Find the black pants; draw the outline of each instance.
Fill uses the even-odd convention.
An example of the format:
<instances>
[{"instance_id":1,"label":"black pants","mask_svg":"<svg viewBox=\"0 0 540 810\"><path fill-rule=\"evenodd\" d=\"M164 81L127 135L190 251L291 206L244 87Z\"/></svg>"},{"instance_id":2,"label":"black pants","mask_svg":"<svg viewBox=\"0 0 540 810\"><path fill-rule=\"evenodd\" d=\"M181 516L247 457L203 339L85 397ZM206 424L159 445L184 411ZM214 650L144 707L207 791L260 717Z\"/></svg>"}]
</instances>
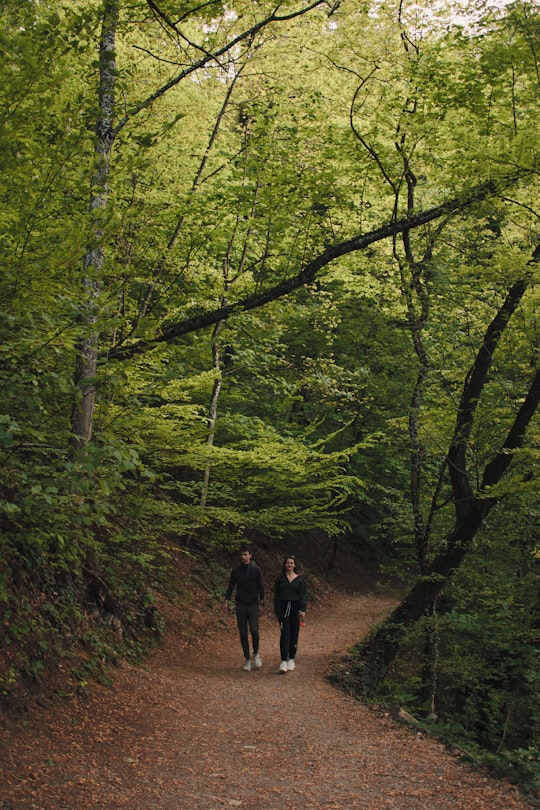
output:
<instances>
[{"instance_id":1,"label":"black pants","mask_svg":"<svg viewBox=\"0 0 540 810\"><path fill-rule=\"evenodd\" d=\"M236 615L238 628L243 652L246 659L250 659L249 643L248 636L248 627L251 634L254 655L258 653L259 649L259 613L258 602L247 605L236 603Z\"/></svg>"},{"instance_id":2,"label":"black pants","mask_svg":"<svg viewBox=\"0 0 540 810\"><path fill-rule=\"evenodd\" d=\"M298 604L292 603L290 609L287 614L283 616L279 615L281 629L280 642L280 646L281 660L295 659L297 649L300 621L298 609Z\"/></svg>"}]
</instances>

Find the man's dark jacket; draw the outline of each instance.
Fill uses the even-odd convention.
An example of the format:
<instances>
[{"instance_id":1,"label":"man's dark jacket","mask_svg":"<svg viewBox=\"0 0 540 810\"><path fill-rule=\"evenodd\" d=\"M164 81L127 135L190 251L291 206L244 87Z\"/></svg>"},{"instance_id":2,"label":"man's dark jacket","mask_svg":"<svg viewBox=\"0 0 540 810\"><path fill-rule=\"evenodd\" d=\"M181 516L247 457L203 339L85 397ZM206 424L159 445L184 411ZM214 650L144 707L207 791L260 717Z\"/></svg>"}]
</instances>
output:
<instances>
[{"instance_id":1,"label":"man's dark jacket","mask_svg":"<svg viewBox=\"0 0 540 810\"><path fill-rule=\"evenodd\" d=\"M241 564L232 570L228 587L225 596L226 601L230 599L236 586L236 595L235 600L237 604L242 604L246 605L264 601L264 587L261 568L251 562L247 564Z\"/></svg>"}]
</instances>

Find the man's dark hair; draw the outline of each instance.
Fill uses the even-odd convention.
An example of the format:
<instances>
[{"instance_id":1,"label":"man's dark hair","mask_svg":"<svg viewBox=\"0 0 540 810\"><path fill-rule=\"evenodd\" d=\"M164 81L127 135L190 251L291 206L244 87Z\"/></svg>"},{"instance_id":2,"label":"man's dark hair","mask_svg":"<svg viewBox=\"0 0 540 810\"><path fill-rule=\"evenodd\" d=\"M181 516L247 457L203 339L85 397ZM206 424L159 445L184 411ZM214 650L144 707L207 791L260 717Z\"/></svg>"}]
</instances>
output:
<instances>
[{"instance_id":1,"label":"man's dark hair","mask_svg":"<svg viewBox=\"0 0 540 810\"><path fill-rule=\"evenodd\" d=\"M247 552L251 554L252 554L252 548L247 544L242 544L239 549L239 553Z\"/></svg>"}]
</instances>

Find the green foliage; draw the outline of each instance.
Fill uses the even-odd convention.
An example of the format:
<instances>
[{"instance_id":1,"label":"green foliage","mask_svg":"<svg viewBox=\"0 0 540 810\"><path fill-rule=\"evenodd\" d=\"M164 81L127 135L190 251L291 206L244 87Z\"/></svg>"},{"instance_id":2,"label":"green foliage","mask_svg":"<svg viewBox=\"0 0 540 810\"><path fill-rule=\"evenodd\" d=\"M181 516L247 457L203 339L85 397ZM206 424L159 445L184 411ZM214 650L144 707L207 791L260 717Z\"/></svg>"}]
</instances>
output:
<instances>
[{"instance_id":1,"label":"green foliage","mask_svg":"<svg viewBox=\"0 0 540 810\"><path fill-rule=\"evenodd\" d=\"M465 612L462 606L443 616L440 624L441 648L441 664L438 671L438 692L436 732L460 746L477 760L513 778L535 792L539 788L537 763L540 750L540 715L538 711L540 688L538 649L538 629L530 626L531 607L529 598L502 603L500 589L496 594L491 589L480 596L483 601L475 612Z\"/></svg>"},{"instance_id":2,"label":"green foliage","mask_svg":"<svg viewBox=\"0 0 540 810\"><path fill-rule=\"evenodd\" d=\"M467 460L476 487L486 464L500 448L538 365L538 294L531 257L538 242L538 193L525 174L519 184L463 212L407 234L412 254L424 257L409 277L400 242L388 240L324 266L313 283L284 298L220 324L215 333L189 333L127 361L107 360L110 350L159 335L190 316L262 291L289 278L328 247L391 222L408 212L407 179L419 210L537 160L537 10L521 3L498 15L484 14L475 30L457 30L420 11L413 27L404 3L319 10L252 33L230 52L226 45L275 8L265 4L159 4L170 23L149 16L147 3L122 4L117 36L117 99L107 198L96 246L94 214L89 213L98 97L98 50L102 3L21 3L10 0L0 10L0 151L5 182L0 190L0 361L0 615L7 632L0 654L0 687L5 697L66 660L80 688L107 665L158 635L154 588L175 590L169 576L175 549L198 548L211 555L246 538L289 540L300 533L351 534L361 549L404 579L418 573L418 548L413 539L410 414L420 365L409 327L421 311L420 280L430 303L421 337L430 365L418 411L421 454L420 506L430 521L429 555L443 548L453 517L452 496L444 468L462 386L487 326L515 278L530 277L531 285L502 341L478 407ZM489 495L500 502L482 550L489 556L489 589L473 575L483 567L480 552L440 608L441 657L437 676L440 724L529 778L538 744L538 716L525 707L539 701L534 652L538 620L531 560L537 552L538 424L531 423L524 449L513 455L511 472ZM73 408L80 405L73 380L81 340L95 330L99 353L92 440L77 454L70 443ZM406 677L389 685L413 703L422 688L418 633L401 661ZM85 256L89 248L104 247L105 261L93 283L95 320L88 329ZM385 642L391 648L403 633L392 627ZM219 59L199 62L211 49L222 50Z\"/></svg>"},{"instance_id":3,"label":"green foliage","mask_svg":"<svg viewBox=\"0 0 540 810\"><path fill-rule=\"evenodd\" d=\"M538 791L537 755L540 748L539 605L538 570L533 551L537 540L528 520L514 527L507 526L505 514L498 514L473 555L470 566L463 570L439 600L435 619L436 651L434 690L426 704L426 684L422 679L427 622L420 623L402 644L402 656L394 663L382 688L377 691L379 699L397 701L418 717L421 723L447 743L457 747L474 761L512 778L534 793ZM354 660L353 664L361 681L366 676ZM361 645L358 653L361 662L363 651Z\"/></svg>"}]
</instances>

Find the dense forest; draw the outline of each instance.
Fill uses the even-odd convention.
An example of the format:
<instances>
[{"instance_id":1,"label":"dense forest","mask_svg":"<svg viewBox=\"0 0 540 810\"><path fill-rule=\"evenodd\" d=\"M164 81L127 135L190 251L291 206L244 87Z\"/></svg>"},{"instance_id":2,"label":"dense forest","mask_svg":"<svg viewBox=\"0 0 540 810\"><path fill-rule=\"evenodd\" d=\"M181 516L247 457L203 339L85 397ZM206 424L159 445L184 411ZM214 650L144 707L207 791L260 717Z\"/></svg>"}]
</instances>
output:
<instances>
[{"instance_id":1,"label":"dense forest","mask_svg":"<svg viewBox=\"0 0 540 810\"><path fill-rule=\"evenodd\" d=\"M346 685L364 699L397 700L441 736L535 790L540 789L540 609L539 482L540 218L538 128L540 89L540 9L533 1L496 4L385 0L230 0L5 0L0 11L1 295L0 476L0 694L5 710L52 670L64 671L81 686L121 657L140 653L161 631L155 594L188 586L173 579L173 557L199 559L220 582L219 558L247 539L256 544L323 540L330 562L345 538L362 557L404 585L403 598L391 616L351 651Z\"/></svg>"}]
</instances>

